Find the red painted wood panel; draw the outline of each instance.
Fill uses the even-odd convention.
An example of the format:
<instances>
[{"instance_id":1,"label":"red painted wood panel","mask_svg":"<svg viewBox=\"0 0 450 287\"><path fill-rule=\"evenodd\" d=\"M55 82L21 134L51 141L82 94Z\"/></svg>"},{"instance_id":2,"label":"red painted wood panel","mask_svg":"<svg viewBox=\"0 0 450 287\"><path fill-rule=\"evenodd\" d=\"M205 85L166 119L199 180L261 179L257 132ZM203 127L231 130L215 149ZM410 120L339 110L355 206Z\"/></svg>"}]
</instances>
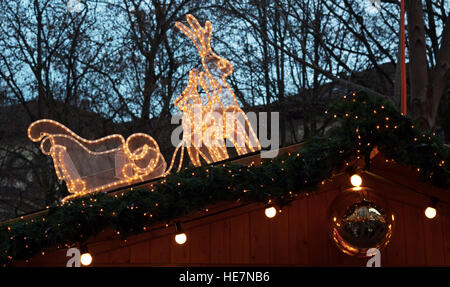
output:
<instances>
[{"instance_id":1,"label":"red painted wood panel","mask_svg":"<svg viewBox=\"0 0 450 287\"><path fill-rule=\"evenodd\" d=\"M328 222L327 215L328 203L325 193L318 193L310 196L308 200L308 233L309 241L308 248L310 265L315 266L321 266L328 265L328 235L329 237L328 228Z\"/></svg>"},{"instance_id":2,"label":"red painted wood panel","mask_svg":"<svg viewBox=\"0 0 450 287\"><path fill-rule=\"evenodd\" d=\"M110 263L110 259L109 252L106 252L102 253L98 253L100 254L92 253L93 258L93 262L92 264L96 266L102 266L107 265Z\"/></svg>"},{"instance_id":3,"label":"red painted wood panel","mask_svg":"<svg viewBox=\"0 0 450 287\"><path fill-rule=\"evenodd\" d=\"M230 243L231 239L230 234L230 221L227 219L211 223L210 229L211 237L211 241L210 245L211 251L211 264L225 264L230 262Z\"/></svg>"},{"instance_id":4,"label":"red painted wood panel","mask_svg":"<svg viewBox=\"0 0 450 287\"><path fill-rule=\"evenodd\" d=\"M403 219L405 223L406 260L406 264L412 266L421 266L425 265L425 248L424 235L423 222L422 218L423 214L420 209L407 205L403 205Z\"/></svg>"},{"instance_id":5,"label":"red painted wood panel","mask_svg":"<svg viewBox=\"0 0 450 287\"><path fill-rule=\"evenodd\" d=\"M292 202L288 212L289 224L289 239L288 243L290 247L290 259L289 263L295 265L309 265L309 257L308 246L309 242L308 233L308 203L307 199L295 200L297 201Z\"/></svg>"},{"instance_id":6,"label":"red painted wood panel","mask_svg":"<svg viewBox=\"0 0 450 287\"><path fill-rule=\"evenodd\" d=\"M155 238L150 241L150 254L149 263L152 264L168 264L171 262L170 259L170 245L173 240L173 237L169 236L162 236L164 237Z\"/></svg>"},{"instance_id":7,"label":"red painted wood panel","mask_svg":"<svg viewBox=\"0 0 450 287\"><path fill-rule=\"evenodd\" d=\"M109 259L111 263L116 264L125 264L130 263L130 248L128 247L123 247L112 250L110 253L110 255Z\"/></svg>"},{"instance_id":8,"label":"red painted wood panel","mask_svg":"<svg viewBox=\"0 0 450 287\"><path fill-rule=\"evenodd\" d=\"M445 258L445 265L450 266L450 217L446 216L444 217L443 218L443 224L444 244L444 249L443 253Z\"/></svg>"},{"instance_id":9,"label":"red painted wood panel","mask_svg":"<svg viewBox=\"0 0 450 287\"><path fill-rule=\"evenodd\" d=\"M429 219L425 217L422 212L422 219L424 228L425 252L426 265L431 266L441 266L445 264L444 249L444 235L442 227L443 219L440 215L433 219Z\"/></svg>"},{"instance_id":10,"label":"red painted wood panel","mask_svg":"<svg viewBox=\"0 0 450 287\"><path fill-rule=\"evenodd\" d=\"M251 261L249 259L250 255L250 251L249 220L249 214L242 214L244 215L237 216L230 219L231 230L230 231L230 264L247 264Z\"/></svg>"},{"instance_id":11,"label":"red painted wood panel","mask_svg":"<svg viewBox=\"0 0 450 287\"><path fill-rule=\"evenodd\" d=\"M394 216L393 229L393 234L388 246L381 253L381 264L383 265L404 266L406 263L406 238L405 215L403 209L404 204L393 201L388 201L388 203Z\"/></svg>"},{"instance_id":12,"label":"red painted wood panel","mask_svg":"<svg viewBox=\"0 0 450 287\"><path fill-rule=\"evenodd\" d=\"M194 228L190 230L190 236L189 240L190 254L189 262L197 264L206 264L210 263L210 244L211 240L210 235L210 225L208 224Z\"/></svg>"},{"instance_id":13,"label":"red painted wood panel","mask_svg":"<svg viewBox=\"0 0 450 287\"><path fill-rule=\"evenodd\" d=\"M270 264L270 241L269 224L272 219L268 219L265 215L263 209L257 210L250 213L250 245L251 243L250 259L251 263L256 264Z\"/></svg>"},{"instance_id":14,"label":"red painted wood panel","mask_svg":"<svg viewBox=\"0 0 450 287\"><path fill-rule=\"evenodd\" d=\"M289 264L289 259L290 247L288 243L289 241L289 217L290 207L287 206L283 208L281 212L276 215L275 217L268 221L270 224L270 264L276 264L285 265Z\"/></svg>"},{"instance_id":15,"label":"red painted wood panel","mask_svg":"<svg viewBox=\"0 0 450 287\"><path fill-rule=\"evenodd\" d=\"M143 241L145 242L135 244L130 247L130 263L133 264L144 264L150 262L150 242L148 241Z\"/></svg>"}]
</instances>

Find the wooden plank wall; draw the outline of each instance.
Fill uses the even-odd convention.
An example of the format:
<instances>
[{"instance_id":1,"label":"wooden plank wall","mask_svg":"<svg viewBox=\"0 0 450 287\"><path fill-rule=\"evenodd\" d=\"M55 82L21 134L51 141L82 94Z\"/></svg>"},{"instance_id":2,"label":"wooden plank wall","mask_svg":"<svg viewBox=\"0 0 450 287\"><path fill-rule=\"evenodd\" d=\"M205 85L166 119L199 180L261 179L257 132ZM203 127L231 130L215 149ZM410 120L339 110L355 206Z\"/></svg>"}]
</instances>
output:
<instances>
[{"instance_id":1,"label":"wooden plank wall","mask_svg":"<svg viewBox=\"0 0 450 287\"><path fill-rule=\"evenodd\" d=\"M273 219L265 218L263 205L252 204L209 217L204 217L183 226L188 237L186 245L177 245L173 239L174 234L172 228L164 228L130 237L126 242L119 239L106 236L101 240L93 240L88 247L94 258L93 266L221 266L225 265L332 266L366 266L367 259L356 258L343 254L330 239L327 214L330 203L339 194L341 183L335 182L323 188L317 193L295 200ZM450 213L442 212L433 220L426 219L422 210L426 203L406 190L380 181L372 180L373 184L387 195L389 204L395 216L395 221L392 239L388 246L381 251L381 266L450 266ZM64 266L67 260L64 249L44 255L38 255L27 263L18 263L17 266Z\"/></svg>"}]
</instances>

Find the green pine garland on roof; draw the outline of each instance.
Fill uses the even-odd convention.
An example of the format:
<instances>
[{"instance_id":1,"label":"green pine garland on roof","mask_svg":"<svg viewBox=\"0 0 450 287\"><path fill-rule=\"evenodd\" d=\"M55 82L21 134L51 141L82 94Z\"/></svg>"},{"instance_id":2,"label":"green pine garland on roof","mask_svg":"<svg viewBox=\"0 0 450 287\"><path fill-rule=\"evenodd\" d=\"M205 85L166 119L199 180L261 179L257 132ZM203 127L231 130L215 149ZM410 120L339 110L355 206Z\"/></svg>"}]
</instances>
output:
<instances>
[{"instance_id":1,"label":"green pine garland on roof","mask_svg":"<svg viewBox=\"0 0 450 287\"><path fill-rule=\"evenodd\" d=\"M312 190L322 181L331 177L333 172L344 167L346 163L351 162L359 156L366 159L366 168L370 168L369 154L375 146L386 156L393 159L398 163L419 168L424 180L438 187L448 189L449 183L449 160L450 150L439 137L428 131L421 131L415 127L412 120L401 115L399 111L383 99L378 97L370 97L363 93L358 93L333 103L325 113L336 125L327 137L316 137L307 139L301 146L298 152L283 155L271 160L266 160L261 166L245 166L233 163L220 164L182 170L181 172L167 176L163 181L154 185L153 191L144 189L123 191L114 195L99 193L72 200L63 205L58 204L49 208L48 213L29 220L20 220L12 224L0 226L0 263L5 266L16 260L28 259L38 253L57 246L68 246L82 241L109 226L118 231L123 238L140 231L156 222L170 222L180 217L197 212L216 202L230 202L238 200L245 202L266 202L270 200L282 206L294 199L296 194Z\"/></svg>"}]
</instances>

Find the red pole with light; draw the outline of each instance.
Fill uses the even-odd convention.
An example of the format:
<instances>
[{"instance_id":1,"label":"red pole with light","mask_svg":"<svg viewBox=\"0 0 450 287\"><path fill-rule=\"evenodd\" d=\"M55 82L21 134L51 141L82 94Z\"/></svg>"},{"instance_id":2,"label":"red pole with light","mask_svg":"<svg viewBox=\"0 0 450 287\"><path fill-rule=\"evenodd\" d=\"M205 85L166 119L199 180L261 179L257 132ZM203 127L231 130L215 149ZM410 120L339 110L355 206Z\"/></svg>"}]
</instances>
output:
<instances>
[{"instance_id":1,"label":"red pole with light","mask_svg":"<svg viewBox=\"0 0 450 287\"><path fill-rule=\"evenodd\" d=\"M401 76L401 113L404 115L408 114L407 113L407 101L406 80L406 75L405 52L405 26L404 22L405 22L404 16L405 12L405 5L404 0L401 0L401 4L400 27L400 54Z\"/></svg>"}]
</instances>

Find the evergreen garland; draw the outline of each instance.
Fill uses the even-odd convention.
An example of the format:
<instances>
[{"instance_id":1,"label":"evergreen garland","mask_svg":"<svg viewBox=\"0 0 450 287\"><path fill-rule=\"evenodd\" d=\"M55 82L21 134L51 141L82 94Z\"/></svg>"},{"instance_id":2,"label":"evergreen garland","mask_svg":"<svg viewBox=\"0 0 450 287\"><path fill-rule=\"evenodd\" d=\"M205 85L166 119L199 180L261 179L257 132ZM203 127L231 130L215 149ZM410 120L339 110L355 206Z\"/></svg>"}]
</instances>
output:
<instances>
[{"instance_id":1,"label":"evergreen garland","mask_svg":"<svg viewBox=\"0 0 450 287\"><path fill-rule=\"evenodd\" d=\"M369 154L375 146L387 157L393 159L398 163L419 169L425 180L436 186L447 189L449 184L449 161L450 149L433 133L417 129L411 119L403 116L389 103L378 97L370 97L363 93L359 93L333 103L325 114L336 124L327 137L316 137L307 139L297 152L282 155L272 160L265 160L262 165L252 166L229 163L186 169L176 174L169 175L150 189L127 190L113 195L99 193L71 200L63 205L59 204L49 207L48 213L29 220L20 220L12 224L0 226L0 263L5 266L16 260L28 259L38 253L55 246L70 246L98 233L110 225L125 239L129 234L137 233L153 223L165 221L170 222L179 217L191 214L217 202L240 200L244 202L266 202L271 201L282 206L294 199L296 194L312 190L322 181L331 177L333 172L342 168L348 163L359 157L366 160L366 168L370 168Z\"/></svg>"}]
</instances>

